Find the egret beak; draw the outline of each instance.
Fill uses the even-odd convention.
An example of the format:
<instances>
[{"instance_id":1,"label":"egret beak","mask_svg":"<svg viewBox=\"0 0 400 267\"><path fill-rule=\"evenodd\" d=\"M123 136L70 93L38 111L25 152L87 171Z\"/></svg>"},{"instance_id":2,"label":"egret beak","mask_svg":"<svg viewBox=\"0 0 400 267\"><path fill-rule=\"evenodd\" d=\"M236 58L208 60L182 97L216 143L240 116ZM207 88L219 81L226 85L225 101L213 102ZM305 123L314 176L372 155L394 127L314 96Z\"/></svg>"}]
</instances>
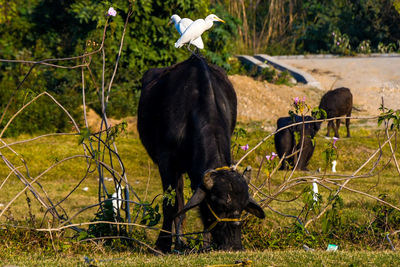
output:
<instances>
[{"instance_id":1,"label":"egret beak","mask_svg":"<svg viewBox=\"0 0 400 267\"><path fill-rule=\"evenodd\" d=\"M169 20L168 25L172 24L174 22L171 20Z\"/></svg>"},{"instance_id":2,"label":"egret beak","mask_svg":"<svg viewBox=\"0 0 400 267\"><path fill-rule=\"evenodd\" d=\"M217 20L223 23L225 23L225 21L219 18L217 18Z\"/></svg>"}]
</instances>

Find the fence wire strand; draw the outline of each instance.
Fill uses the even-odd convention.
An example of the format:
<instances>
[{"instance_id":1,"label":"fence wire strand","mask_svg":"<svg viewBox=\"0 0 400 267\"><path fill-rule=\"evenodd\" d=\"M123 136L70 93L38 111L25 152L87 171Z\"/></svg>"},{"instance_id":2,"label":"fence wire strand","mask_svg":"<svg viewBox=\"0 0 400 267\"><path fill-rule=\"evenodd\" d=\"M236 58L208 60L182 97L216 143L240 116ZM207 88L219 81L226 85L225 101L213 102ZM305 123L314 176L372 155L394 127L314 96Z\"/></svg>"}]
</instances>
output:
<instances>
[{"instance_id":1,"label":"fence wire strand","mask_svg":"<svg viewBox=\"0 0 400 267\"><path fill-rule=\"evenodd\" d=\"M141 212L140 208L151 207L158 196L154 197L151 203L145 204L129 182L123 159L119 153L112 130L118 131L119 125L111 126L108 121L107 109L114 80L116 75L124 44L124 40L129 19L133 12L131 8L127 14L116 58L110 79L106 82L106 51L104 45L109 20L106 21L100 46L97 50L74 57L54 59L46 59L39 61L11 60L0 59L0 62L11 64L32 64L29 70L18 84L3 111L0 118L0 126L6 117L14 98L36 66L41 65L52 68L73 69L80 68L84 127L89 134L85 134L68 110L48 92L44 91L37 95L10 116L0 132L0 156L3 162L8 169L8 173L0 185L0 193L14 175L22 182L23 187L0 211L0 220L6 212L21 195L29 190L44 210L41 226L45 225L45 218L50 213L56 226L51 226L49 220L47 228L28 227L0 222L1 227L11 227L42 232L49 232L53 241L52 232L63 231L71 229L77 232L83 231L83 227L102 224L124 226L131 232L134 227L157 231L164 231L156 227L135 223ZM253 197L259 199L260 205L281 216L293 218L308 232L310 225L322 217L332 206L334 199L344 190L357 194L399 211L400 207L362 190L350 186L351 181L377 176L393 161L397 172L400 177L400 169L396 154L398 149L397 140L397 131L389 131L389 123L385 121L384 140L355 171L350 174L329 174L325 172L318 174L299 176L295 171L303 152L305 137L305 124L335 120L344 117L336 117L331 119L307 121L292 124L270 133L248 151L235 163L234 168L238 170L246 158L257 150L268 140L281 131L297 125L303 125L300 150L290 155L296 158L294 168L286 173L281 184L271 184L271 180L276 174L285 157L283 157L267 176L262 177L262 169L265 163L264 156L258 164L256 179L252 176L249 184ZM50 98L66 115L74 126L76 132L68 133L50 133L22 140L8 142L3 137L8 128L21 113L29 106L43 96ZM17 145L30 143L45 138L59 136L83 136L82 147L82 154L71 155L59 160L35 176L30 172L30 165L18 151ZM281 202L287 203L297 201L302 195L297 192L294 197L287 199L282 196L292 189L313 183L314 181L333 196L321 209L316 215L304 221L300 216L288 214L275 208L273 204ZM52 170L60 167L69 161L83 158L86 165L84 173L66 194L55 201L38 181ZM98 202L81 208L73 214L68 214L67 209L63 206L82 184L95 171L97 171L98 183ZM99 131L90 133L87 115L87 105L86 101L87 89L85 78L87 72L98 92L102 111ZM115 218L122 218L121 209L126 213L122 221L109 221L75 222L83 212L94 209L100 210L104 213L104 205L110 201L115 201L126 208L117 209ZM102 63L101 83L97 83L90 67L92 55L100 55ZM132 237L116 235L114 236L90 238L83 241L111 239L117 238L131 240L161 255L164 253L154 249L151 245ZM388 145L390 152L390 157L380 170L377 165L383 161L383 149ZM1 152L6 148L19 159L18 164ZM392 249L395 249L390 237L400 233L400 229L385 235ZM354 120L370 120L375 121L380 117L376 116L356 117L349 117ZM106 175L112 176L114 188L108 188L105 182ZM80 64L66 66L50 62L72 62L80 59ZM143 199L147 200L151 174L149 170L147 183ZM203 233L199 232L180 234L165 231L174 236L186 236ZM124 190L120 197L109 197L111 192L117 192ZM369 164L373 165L366 173L360 174ZM138 201L129 200L131 193Z\"/></svg>"}]
</instances>

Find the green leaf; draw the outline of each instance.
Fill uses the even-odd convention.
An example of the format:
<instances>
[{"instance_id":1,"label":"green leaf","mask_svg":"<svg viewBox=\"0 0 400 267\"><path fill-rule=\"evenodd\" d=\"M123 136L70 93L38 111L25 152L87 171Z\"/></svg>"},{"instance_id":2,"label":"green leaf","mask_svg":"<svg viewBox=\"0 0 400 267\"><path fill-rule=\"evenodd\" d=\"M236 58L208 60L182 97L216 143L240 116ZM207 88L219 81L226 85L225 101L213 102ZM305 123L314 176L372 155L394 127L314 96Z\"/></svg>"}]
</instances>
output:
<instances>
[{"instance_id":1,"label":"green leaf","mask_svg":"<svg viewBox=\"0 0 400 267\"><path fill-rule=\"evenodd\" d=\"M79 234L78 238L76 239L79 241L83 240L84 239L88 238L88 233L85 231L81 231Z\"/></svg>"},{"instance_id":2,"label":"green leaf","mask_svg":"<svg viewBox=\"0 0 400 267\"><path fill-rule=\"evenodd\" d=\"M85 128L81 129L81 131L79 135L78 144L79 145L81 145L85 140L90 138L91 134L89 129L88 128Z\"/></svg>"}]
</instances>

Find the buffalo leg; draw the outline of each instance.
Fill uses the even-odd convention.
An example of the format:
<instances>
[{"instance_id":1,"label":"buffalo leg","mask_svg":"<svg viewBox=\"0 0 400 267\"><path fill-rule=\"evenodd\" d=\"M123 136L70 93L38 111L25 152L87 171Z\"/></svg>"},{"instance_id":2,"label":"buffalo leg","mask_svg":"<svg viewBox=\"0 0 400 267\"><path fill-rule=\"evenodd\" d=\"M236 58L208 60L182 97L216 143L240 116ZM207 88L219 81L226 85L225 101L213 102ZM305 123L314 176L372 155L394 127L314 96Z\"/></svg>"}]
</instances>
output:
<instances>
[{"instance_id":1,"label":"buffalo leg","mask_svg":"<svg viewBox=\"0 0 400 267\"><path fill-rule=\"evenodd\" d=\"M280 159L284 158L281 165L280 170L285 170L289 168L290 161L293 159L287 157L293 152L295 144L293 132L289 129L285 129L277 133L276 134L274 138L276 151Z\"/></svg>"},{"instance_id":2,"label":"buffalo leg","mask_svg":"<svg viewBox=\"0 0 400 267\"><path fill-rule=\"evenodd\" d=\"M179 235L182 234L182 225L184 222L186 217L185 214L182 215L178 217L175 217L174 221L175 227L175 233L177 234L176 241L175 249L180 250L183 246L183 242L180 237ZM177 186L176 189L176 200L177 210L178 212L182 210L184 206L184 195L183 197L184 181L182 175L181 175L178 180Z\"/></svg>"},{"instance_id":3,"label":"buffalo leg","mask_svg":"<svg viewBox=\"0 0 400 267\"><path fill-rule=\"evenodd\" d=\"M334 127L335 137L339 138L339 129L341 121L342 120L338 119L336 121L336 127Z\"/></svg>"},{"instance_id":4,"label":"buffalo leg","mask_svg":"<svg viewBox=\"0 0 400 267\"><path fill-rule=\"evenodd\" d=\"M351 111L350 113L345 116L347 116L346 121L347 135L347 137L351 137L350 134L350 128L349 130L350 123Z\"/></svg>"},{"instance_id":5,"label":"buffalo leg","mask_svg":"<svg viewBox=\"0 0 400 267\"><path fill-rule=\"evenodd\" d=\"M298 167L299 169L304 171L308 171L308 169L307 167L310 160L313 154L315 148L310 137L307 136L304 141L304 144L301 157L299 161Z\"/></svg>"},{"instance_id":6,"label":"buffalo leg","mask_svg":"<svg viewBox=\"0 0 400 267\"><path fill-rule=\"evenodd\" d=\"M201 203L200 206L200 211L203 224L204 228L204 230L208 229L209 227L212 223L215 220L213 215L211 214L209 209L205 203ZM205 231L205 233L203 233L203 249L207 249L211 248L212 238L212 236L210 232Z\"/></svg>"},{"instance_id":7,"label":"buffalo leg","mask_svg":"<svg viewBox=\"0 0 400 267\"><path fill-rule=\"evenodd\" d=\"M290 163L288 160L289 165L292 165L292 167L295 171L296 164L298 165L299 158L300 153L302 152L300 150L301 146L301 142L298 146L293 148L293 154L295 151L299 151L293 155L293 158L292 156ZM298 167L297 165L297 169Z\"/></svg>"},{"instance_id":8,"label":"buffalo leg","mask_svg":"<svg viewBox=\"0 0 400 267\"><path fill-rule=\"evenodd\" d=\"M162 231L160 231L158 238L156 242L156 248L160 250L165 253L166 252L170 252L172 243L172 225L174 220L174 216L178 210L178 202L180 201L175 201L174 206L168 198L164 198L163 203L163 220ZM163 166L160 163L159 167L159 171L162 179L163 189L165 193L168 189L177 190L177 185L181 175L168 166Z\"/></svg>"},{"instance_id":9,"label":"buffalo leg","mask_svg":"<svg viewBox=\"0 0 400 267\"><path fill-rule=\"evenodd\" d=\"M333 120L329 120L331 121L328 121L327 128L327 132L326 136L329 137L330 135L330 129L333 128L334 130L334 124Z\"/></svg>"}]
</instances>

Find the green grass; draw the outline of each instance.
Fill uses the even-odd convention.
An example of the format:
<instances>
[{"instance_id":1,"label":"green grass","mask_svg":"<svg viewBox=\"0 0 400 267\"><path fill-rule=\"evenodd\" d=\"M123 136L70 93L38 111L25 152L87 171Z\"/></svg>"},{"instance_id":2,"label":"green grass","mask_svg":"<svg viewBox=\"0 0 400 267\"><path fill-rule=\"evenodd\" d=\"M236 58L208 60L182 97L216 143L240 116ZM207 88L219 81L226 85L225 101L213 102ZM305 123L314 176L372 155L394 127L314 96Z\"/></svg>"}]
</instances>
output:
<instances>
[{"instance_id":1,"label":"green grass","mask_svg":"<svg viewBox=\"0 0 400 267\"><path fill-rule=\"evenodd\" d=\"M50 256L39 254L24 254L2 260L0 256L0 264L4 265L9 264L28 266L89 266L85 263L84 256L88 257L97 266L216 266L235 266L234 263L238 261L247 262L251 261L251 266L358 266L397 266L400 262L400 253L383 251L378 252L364 251L339 251L335 252L317 251L310 252L295 250L287 250L285 251L271 251L255 252L251 251L239 252L215 252L204 254L194 254L185 256L177 255L170 255L163 257L152 256L148 254L114 253L107 253L90 255L72 255L64 256L60 255Z\"/></svg>"},{"instance_id":2,"label":"green grass","mask_svg":"<svg viewBox=\"0 0 400 267\"><path fill-rule=\"evenodd\" d=\"M100 259L114 259L98 263L109 266L159 265L201 266L208 264L231 264L238 259L251 258L255 266L276 265L296 266L299 262L316 266L337 263L341 265L376 265L389 266L392 261L399 261L399 254L391 253L358 252L358 250L382 250L391 249L383 234L400 229L400 218L395 211L385 210L374 200L359 194L343 190L340 195L343 200L343 207L338 210L340 222L331 225L328 232L321 231L325 216L309 226L310 234L305 234L303 230L294 226L295 219L281 216L267 208L264 209L267 216L265 220L251 219L244 224L243 243L247 249L253 250L276 249L287 249L283 251L277 251L230 253L215 253L185 256L154 257L149 254L138 254L142 249L136 243L111 249L107 246L78 243L72 238L75 233L71 230L60 233L55 232L52 236L9 227L5 230L0 230L1 238L7 242L0 246L0 264L43 265L76 265L82 262L83 255ZM4 147L0 152L23 173L27 175L27 170L20 159L26 161L31 178L37 176L53 164L71 155L83 154L83 147L79 145L77 136L44 137L32 142L12 146L19 156ZM126 169L128 180L142 201L150 201L162 191L157 167L149 158L136 133L121 134L117 139L118 150ZM326 170L326 178L341 177L337 174L350 176L382 143L382 131L376 128L355 123L352 126L352 138L341 138L337 143L339 155L336 177L330 171L330 165ZM352 188L378 197L385 193L387 202L397 205L400 198L400 179L393 162L388 163L390 159L389 149L385 147L376 169L371 176L353 180L347 185ZM60 201L85 177L86 161L82 159L74 159L59 165L38 180L53 203ZM19 197L0 219L0 223L41 228L57 225L49 216L42 222L45 211L29 191ZM69 217L89 205L97 203L98 179L96 169L92 166L92 171L62 205ZM317 211L304 212L304 190L311 184L299 183L276 197L284 201L299 196L297 200L290 202L272 201L269 205L274 209L286 214L299 216L304 221L313 217ZM257 172L264 155L275 151L272 137L241 163L240 170L249 165L253 166L252 183L258 187L264 182L267 176L265 165L261 166L260 174L257 178ZM322 177L326 168L321 156L325 146L332 141L325 138L326 129L322 128L316 139L317 146L309 166L310 172L295 172L292 179L311 175ZM261 123L254 122L249 124L238 124L248 132L233 142L238 145L249 144L252 148L269 133L261 129ZM0 190L0 203L6 204L25 186L12 174ZM275 192L290 173L278 171L262 189L263 193ZM145 230L134 228L135 237L146 242L152 247L158 232L154 230ZM202 231L197 211L193 210L188 213L188 221L185 227L186 232ZM92 208L78 215L72 222L77 223L91 221L98 208ZM329 242L339 245L341 253L324 253ZM10 172L3 162L0 165L0 185ZM329 191L319 186L322 200L321 208L327 203ZM314 253L299 251L304 243L318 251ZM185 198L190 198L189 180L185 179ZM245 152L239 149L234 149L234 159L238 160ZM370 162L359 174L367 174L374 165ZM399 236L391 236L395 247L400 247ZM106 181L107 188L113 193L113 182ZM161 204L161 197L157 197L154 205ZM130 250L135 247L133 256L126 253ZM19 136L18 140L28 139L28 136ZM339 134L345 137L344 126ZM262 195L258 193L256 200L263 199ZM35 188L45 196L36 183ZM329 188L336 189L335 185L330 184ZM7 144L15 139L6 139ZM84 191L83 187L88 187L89 191ZM116 169L121 172L120 168L114 164ZM396 156L400 157L397 149Z\"/></svg>"}]
</instances>

